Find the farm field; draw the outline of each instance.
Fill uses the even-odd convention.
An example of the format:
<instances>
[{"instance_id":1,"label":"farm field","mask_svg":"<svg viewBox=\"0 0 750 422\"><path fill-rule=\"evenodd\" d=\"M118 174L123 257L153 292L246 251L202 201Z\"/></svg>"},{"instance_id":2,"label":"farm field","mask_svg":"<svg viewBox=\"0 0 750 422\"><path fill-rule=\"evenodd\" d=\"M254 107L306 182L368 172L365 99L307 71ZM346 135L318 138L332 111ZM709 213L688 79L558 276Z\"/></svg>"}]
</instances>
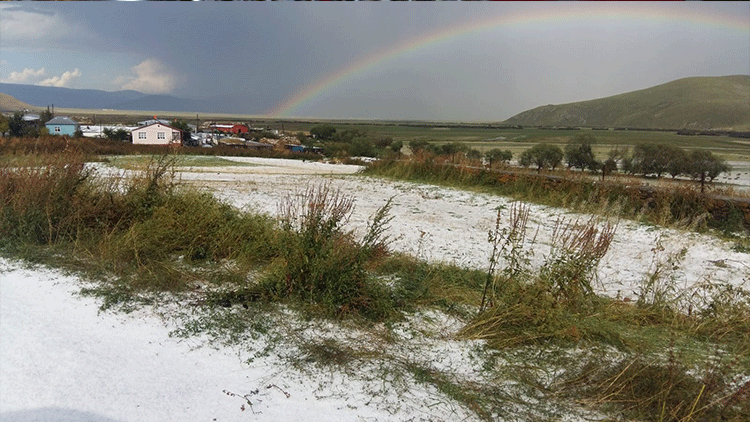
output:
<instances>
[{"instance_id":1,"label":"farm field","mask_svg":"<svg viewBox=\"0 0 750 422\"><path fill-rule=\"evenodd\" d=\"M606 419L606 414L554 392L572 362L593 358L609 361L623 357L623 351L611 347L561 348L554 346L524 347L505 351L488 348L484 341L463 339L457 334L466 322L454 315L434 310L418 311L389 327L309 320L281 307L259 333L233 332L231 339L200 330L202 314L178 299L166 296L155 306L142 305L129 313L98 310L101 300L78 294L91 284L77 276L4 258L0 260L0 337L18 339L0 344L0 420L90 420L97 422L185 420L308 420L311 415L324 420L435 421L496 420L519 421L577 421ZM430 261L486 270L492 250L486 235L495 225L498 208L504 225L513 204L506 198L446 188L358 176L358 166L240 157L213 157L205 161L192 158L176 167L180 183L195 185L236 207L276 215L284 198L300 194L307 186L327 184L353 198L354 209L347 226L362 236L372 215L392 197L391 219L386 234L392 238L391 249ZM719 284L750 290L749 253L730 241L702 234L625 221L609 221L617 226L612 244L596 270L596 293L635 302L653 275L685 300L676 306L700 304L696 296ZM532 252L530 265L536 269L550 252L555 223L562 220L572 224L590 219L563 209L530 205L529 235L523 246ZM140 157L121 162L92 164L100 176L124 179L146 161ZM456 389L467 388L494 388L489 400L479 402ZM741 360L734 369L737 385L750 381L747 362ZM213 312L228 322L242 310L237 306Z\"/></svg>"}]
</instances>

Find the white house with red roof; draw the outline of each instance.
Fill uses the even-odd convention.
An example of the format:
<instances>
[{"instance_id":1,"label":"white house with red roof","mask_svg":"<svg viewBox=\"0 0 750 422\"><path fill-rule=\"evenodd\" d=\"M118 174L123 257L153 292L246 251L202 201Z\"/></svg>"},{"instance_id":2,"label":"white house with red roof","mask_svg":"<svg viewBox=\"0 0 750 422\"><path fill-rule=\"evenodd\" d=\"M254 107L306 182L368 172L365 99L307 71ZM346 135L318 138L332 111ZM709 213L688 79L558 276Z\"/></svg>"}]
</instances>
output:
<instances>
[{"instance_id":1,"label":"white house with red roof","mask_svg":"<svg viewBox=\"0 0 750 422\"><path fill-rule=\"evenodd\" d=\"M155 122L133 129L131 132L133 144L156 145L180 145L182 141L181 138L181 132L180 130L160 122Z\"/></svg>"}]
</instances>

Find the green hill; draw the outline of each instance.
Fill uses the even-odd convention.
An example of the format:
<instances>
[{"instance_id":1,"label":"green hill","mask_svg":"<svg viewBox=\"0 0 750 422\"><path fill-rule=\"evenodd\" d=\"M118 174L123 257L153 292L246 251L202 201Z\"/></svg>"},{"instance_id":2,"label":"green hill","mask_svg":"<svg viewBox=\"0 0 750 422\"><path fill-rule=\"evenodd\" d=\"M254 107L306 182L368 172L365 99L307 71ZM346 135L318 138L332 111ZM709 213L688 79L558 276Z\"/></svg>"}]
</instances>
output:
<instances>
[{"instance_id":1,"label":"green hill","mask_svg":"<svg viewBox=\"0 0 750 422\"><path fill-rule=\"evenodd\" d=\"M505 121L506 124L530 126L571 126L653 128L675 129L686 128L701 129L750 130L750 74L718 77L692 77L677 80L649 88L604 98L567 104L542 106L521 113Z\"/></svg>"},{"instance_id":2,"label":"green hill","mask_svg":"<svg viewBox=\"0 0 750 422\"><path fill-rule=\"evenodd\" d=\"M0 93L0 111L15 111L27 109L32 110L37 108L32 106L17 99L11 96L6 94Z\"/></svg>"}]
</instances>

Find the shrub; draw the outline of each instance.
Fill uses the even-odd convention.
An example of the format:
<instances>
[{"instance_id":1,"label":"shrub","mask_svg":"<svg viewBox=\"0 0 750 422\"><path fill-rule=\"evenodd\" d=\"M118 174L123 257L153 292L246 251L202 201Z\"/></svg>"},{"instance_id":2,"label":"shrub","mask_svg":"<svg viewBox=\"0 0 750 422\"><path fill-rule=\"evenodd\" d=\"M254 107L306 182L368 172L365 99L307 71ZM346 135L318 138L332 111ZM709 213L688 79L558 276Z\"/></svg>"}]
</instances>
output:
<instances>
[{"instance_id":1,"label":"shrub","mask_svg":"<svg viewBox=\"0 0 750 422\"><path fill-rule=\"evenodd\" d=\"M564 300L579 308L586 305L586 299L593 297L594 293L592 283L598 263L604 257L615 234L616 226L608 223L599 223L594 217L587 222L558 220L554 228L552 238L552 249L540 271L540 278L553 288L552 293L557 301Z\"/></svg>"},{"instance_id":2,"label":"shrub","mask_svg":"<svg viewBox=\"0 0 750 422\"><path fill-rule=\"evenodd\" d=\"M541 143L536 145L522 153L519 159L519 163L523 166L526 167L532 164L535 165L538 171L544 168L550 168L553 170L560 164L564 155L562 150L558 146Z\"/></svg>"},{"instance_id":3,"label":"shrub","mask_svg":"<svg viewBox=\"0 0 750 422\"><path fill-rule=\"evenodd\" d=\"M38 157L29 158L30 162L15 166L6 165L0 169L0 233L6 242L26 242L43 245L60 240L72 240L84 227L89 213L98 213L93 209L99 202L89 182L92 176L91 170L84 165L84 157L80 154L70 153L58 156L43 155Z\"/></svg>"},{"instance_id":4,"label":"shrub","mask_svg":"<svg viewBox=\"0 0 750 422\"><path fill-rule=\"evenodd\" d=\"M582 170L587 169L591 169L596 167L596 161L593 154L592 144L596 143L596 139L591 134L581 134L576 136L570 141L566 145L564 149L564 154L568 167L578 168Z\"/></svg>"},{"instance_id":5,"label":"shrub","mask_svg":"<svg viewBox=\"0 0 750 422\"><path fill-rule=\"evenodd\" d=\"M310 185L304 193L294 196L289 196L280 204L281 226L279 255L261 286L266 295L276 298L292 298L322 306L325 313L333 315L356 313L377 319L387 316L390 296L384 287L371 280L367 266L377 251L382 254L386 248L386 240L382 237L384 225L389 221L387 214L389 203L377 213L363 241L358 242L352 232L343 230L353 208L353 200L327 184L316 186Z\"/></svg>"}]
</instances>

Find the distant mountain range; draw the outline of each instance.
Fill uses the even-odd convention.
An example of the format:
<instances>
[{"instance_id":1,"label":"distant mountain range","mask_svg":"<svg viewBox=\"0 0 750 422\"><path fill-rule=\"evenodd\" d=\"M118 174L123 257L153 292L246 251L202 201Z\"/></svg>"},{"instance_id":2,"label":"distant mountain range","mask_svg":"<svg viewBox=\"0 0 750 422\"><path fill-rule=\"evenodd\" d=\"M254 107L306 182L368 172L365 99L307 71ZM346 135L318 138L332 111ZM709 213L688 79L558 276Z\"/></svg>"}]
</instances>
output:
<instances>
[{"instance_id":1,"label":"distant mountain range","mask_svg":"<svg viewBox=\"0 0 750 422\"><path fill-rule=\"evenodd\" d=\"M750 74L719 77L694 77L681 79L645 89L599 99L559 105L546 105L523 112L506 120L503 124L530 126L573 126L672 129L719 129L741 131L750 131ZM194 100L165 95L151 95L131 90L111 92L98 90L62 88L0 83L0 92L13 97L17 102L6 101L0 104L15 104L1 109L7 110L36 107L44 108L49 105L66 108L192 112L262 114L259 98L229 97Z\"/></svg>"},{"instance_id":2,"label":"distant mountain range","mask_svg":"<svg viewBox=\"0 0 750 422\"><path fill-rule=\"evenodd\" d=\"M559 105L546 105L523 112L506 120L505 124L532 126L578 126L676 129L688 128L695 129L720 129L742 131L750 130L750 74L718 77L693 77L681 79L645 89L599 99Z\"/></svg>"},{"instance_id":3,"label":"distant mountain range","mask_svg":"<svg viewBox=\"0 0 750 422\"><path fill-rule=\"evenodd\" d=\"M210 102L206 101L186 99L167 95L151 95L131 90L110 92L99 90L62 88L29 85L0 83L0 93L9 95L20 101L34 106L43 108L54 104L55 107L91 109L100 109L160 111L201 112L215 111L220 112L226 112L222 110L216 110Z\"/></svg>"}]
</instances>

